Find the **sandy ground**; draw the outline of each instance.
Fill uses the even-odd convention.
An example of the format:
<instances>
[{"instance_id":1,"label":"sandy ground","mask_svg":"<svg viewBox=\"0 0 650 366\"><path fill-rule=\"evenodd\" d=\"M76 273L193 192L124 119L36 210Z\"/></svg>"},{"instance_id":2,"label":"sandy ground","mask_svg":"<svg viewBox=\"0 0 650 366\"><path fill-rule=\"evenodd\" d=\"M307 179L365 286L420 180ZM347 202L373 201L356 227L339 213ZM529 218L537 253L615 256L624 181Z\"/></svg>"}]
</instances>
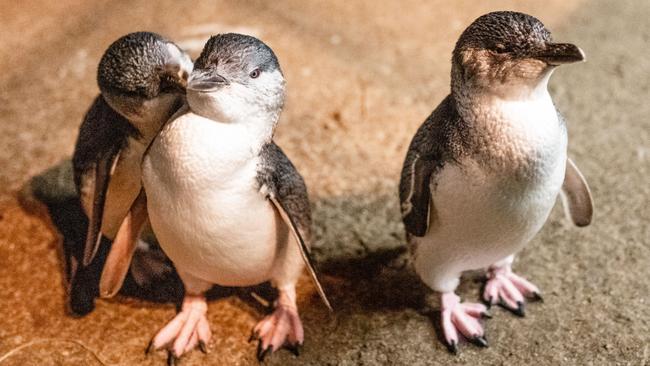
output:
<instances>
[{"instance_id":1,"label":"sandy ground","mask_svg":"<svg viewBox=\"0 0 650 366\"><path fill-rule=\"evenodd\" d=\"M650 208L650 106L648 102L650 83L650 1L531 2L409 1L382 3L371 1L309 3L300 1L254 2L103 1L92 4L81 1L52 1L25 1L18 5L3 4L0 14L0 147L0 300L0 365L163 365L164 352L146 358L142 352L151 335L175 314L173 302L156 303L128 296L98 301L95 311L82 319L68 316L65 306L65 282L60 255L61 237L44 209L26 209L16 201L17 191L35 175L70 156L82 116L97 92L94 73L100 56L110 42L129 31L150 30L165 34L197 55L208 35L230 31L255 34L275 49L288 81L288 102L275 138L305 176L313 202L316 237L315 249L336 313L328 314L305 276L298 297L307 338L302 355L297 359L285 350L272 355L267 364L352 365L520 364L643 365L650 364ZM499 309L487 324L488 349L466 345L459 356L449 355L437 337L435 305L427 305L428 292L409 270L384 265L405 245L395 197L399 171L408 142L415 130L448 91L450 53L457 36L474 18L490 10L517 9L537 16L553 31L556 40L575 42L585 50L589 62L558 69L551 82L552 95L569 122L570 153L589 180L597 206L593 225L583 230L572 227L557 207L543 230L519 256L514 268L543 288L546 302L530 304L525 318L519 318ZM264 312L242 296L232 295L210 302L209 317L215 337L209 355L193 352L183 359L183 365L255 364L255 345L247 343L249 331ZM459 293L466 299L478 299L480 284L474 274L464 280Z\"/></svg>"}]
</instances>

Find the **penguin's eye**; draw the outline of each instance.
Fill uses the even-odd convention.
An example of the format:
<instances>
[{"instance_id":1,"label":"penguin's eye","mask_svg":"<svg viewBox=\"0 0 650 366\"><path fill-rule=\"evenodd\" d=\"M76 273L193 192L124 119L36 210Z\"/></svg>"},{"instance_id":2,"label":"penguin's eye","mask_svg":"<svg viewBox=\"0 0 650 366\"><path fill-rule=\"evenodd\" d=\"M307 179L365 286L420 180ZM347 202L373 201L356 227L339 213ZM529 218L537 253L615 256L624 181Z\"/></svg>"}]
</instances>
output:
<instances>
[{"instance_id":1,"label":"penguin's eye","mask_svg":"<svg viewBox=\"0 0 650 366\"><path fill-rule=\"evenodd\" d=\"M249 74L250 77L254 79L260 76L261 70L258 67Z\"/></svg>"},{"instance_id":2,"label":"penguin's eye","mask_svg":"<svg viewBox=\"0 0 650 366\"><path fill-rule=\"evenodd\" d=\"M495 47L495 51L500 54L502 54L510 52L510 51L505 45L501 44L496 44Z\"/></svg>"}]
</instances>

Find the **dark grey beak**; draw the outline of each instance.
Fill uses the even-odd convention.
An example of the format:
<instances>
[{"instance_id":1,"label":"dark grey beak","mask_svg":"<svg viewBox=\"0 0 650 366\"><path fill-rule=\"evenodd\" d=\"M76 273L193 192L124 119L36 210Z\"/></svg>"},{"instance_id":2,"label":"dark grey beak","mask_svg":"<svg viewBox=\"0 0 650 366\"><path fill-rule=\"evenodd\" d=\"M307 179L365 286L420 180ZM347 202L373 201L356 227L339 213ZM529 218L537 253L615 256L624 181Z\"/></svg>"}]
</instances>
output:
<instances>
[{"instance_id":1,"label":"dark grey beak","mask_svg":"<svg viewBox=\"0 0 650 366\"><path fill-rule=\"evenodd\" d=\"M199 70L194 70L189 77L187 89L190 90L204 92L214 91L219 89L229 84L228 80L222 76L214 72L205 71Z\"/></svg>"},{"instance_id":2,"label":"dark grey beak","mask_svg":"<svg viewBox=\"0 0 650 366\"><path fill-rule=\"evenodd\" d=\"M172 92L185 93L190 70L186 70L183 66L176 63L167 63L162 67L161 82L161 87L163 91Z\"/></svg>"},{"instance_id":3,"label":"dark grey beak","mask_svg":"<svg viewBox=\"0 0 650 366\"><path fill-rule=\"evenodd\" d=\"M573 44L565 43L547 43L545 48L533 55L534 58L541 60L555 66L563 64L573 63L583 61L585 60L585 54L580 48Z\"/></svg>"}]
</instances>

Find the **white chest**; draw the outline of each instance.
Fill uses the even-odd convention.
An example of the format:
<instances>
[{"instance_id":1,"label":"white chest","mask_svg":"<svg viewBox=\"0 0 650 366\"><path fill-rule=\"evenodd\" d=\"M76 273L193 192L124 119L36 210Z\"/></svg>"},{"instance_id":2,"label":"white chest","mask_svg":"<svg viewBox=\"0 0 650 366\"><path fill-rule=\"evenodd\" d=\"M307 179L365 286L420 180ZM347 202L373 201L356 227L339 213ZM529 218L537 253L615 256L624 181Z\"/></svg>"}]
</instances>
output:
<instances>
[{"instance_id":1,"label":"white chest","mask_svg":"<svg viewBox=\"0 0 650 366\"><path fill-rule=\"evenodd\" d=\"M466 108L464 118L472 122L475 148L475 158L484 166L486 171L501 175L509 180L516 180L528 185L531 181L542 180L554 171L558 159L562 159L566 152L567 137L565 127L559 120L556 110L548 92L534 94L528 98L509 100L485 97L480 102Z\"/></svg>"},{"instance_id":2,"label":"white chest","mask_svg":"<svg viewBox=\"0 0 650 366\"><path fill-rule=\"evenodd\" d=\"M188 112L165 126L145 157L143 168L143 181L147 194L150 219L162 247L179 269L207 281L224 285L248 285L266 280L272 266L276 250L276 214L269 202L258 190L256 179L258 159L256 147L260 144L247 126L219 123Z\"/></svg>"},{"instance_id":3,"label":"white chest","mask_svg":"<svg viewBox=\"0 0 650 366\"><path fill-rule=\"evenodd\" d=\"M565 171L567 142L565 129L558 119L556 111L549 97L531 101L500 101L474 109L474 119L482 124L477 129L479 148L471 155L463 158L458 163L447 163L431 182L432 206L430 227L426 237L416 239L423 262L435 262L435 258L445 258L447 264L461 270L477 269L491 264L517 251L538 232L546 220L560 190Z\"/></svg>"}]
</instances>

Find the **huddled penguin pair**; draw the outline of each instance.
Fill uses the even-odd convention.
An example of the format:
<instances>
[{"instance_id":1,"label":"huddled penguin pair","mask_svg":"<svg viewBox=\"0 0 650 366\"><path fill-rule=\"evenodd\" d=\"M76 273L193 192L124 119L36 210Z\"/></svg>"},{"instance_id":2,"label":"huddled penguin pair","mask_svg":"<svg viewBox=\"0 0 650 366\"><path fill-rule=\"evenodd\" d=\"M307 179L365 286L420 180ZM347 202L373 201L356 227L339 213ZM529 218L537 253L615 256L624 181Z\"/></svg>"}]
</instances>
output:
<instances>
[{"instance_id":1,"label":"huddled penguin pair","mask_svg":"<svg viewBox=\"0 0 650 366\"><path fill-rule=\"evenodd\" d=\"M295 285L306 264L326 305L330 307L310 262L311 217L307 189L301 176L272 138L285 99L285 81L276 56L270 48L254 37L236 34L227 34L211 37L195 64L174 44L153 33L139 32L124 36L111 45L100 61L98 79L101 95L96 98L81 127L73 159L76 182L89 222L82 265L89 266L95 257L102 235L113 241L99 282L99 295L112 297L120 288L137 250L145 257L150 245L139 238L149 223L162 249L171 260L185 287L184 299L180 313L153 338L148 350L166 347L170 349L170 363L197 345L204 351L212 335L205 314L207 310L205 292L215 284L226 286L250 286L270 280L279 292L274 311L254 328L254 336L259 339L258 357L262 359L269 353L286 346L297 352L303 342L304 332L297 310ZM78 285L73 272L71 297L83 284Z\"/></svg>"},{"instance_id":2,"label":"huddled penguin pair","mask_svg":"<svg viewBox=\"0 0 650 366\"><path fill-rule=\"evenodd\" d=\"M151 32L129 34L111 45L100 63L98 77L101 92L82 124L74 156L75 177L89 221L83 266L91 263L102 234L113 241L99 285L101 296L111 296L118 291L135 253L148 247L138 238L149 223L164 253L171 259L186 289L180 313L154 336L148 350L168 348L170 364L197 345L203 351L210 339L205 292L214 284L226 286L247 286L269 281L279 290L274 312L254 327L254 337L259 339L258 359L284 346L297 351L305 336L297 310L295 285L302 270L306 266L326 305L330 307L309 258L311 217L305 182L287 157L273 141L273 133L284 104L285 81L276 56L268 46L252 36L224 34L211 37L195 64L174 44ZM478 18L463 32L453 52L451 92L419 128L406 154L399 191L402 212L416 272L429 287L441 293L442 327L447 345L455 352L460 334L477 345L488 345L478 318L489 315L484 304L462 303L454 293L462 271L488 268L488 278L483 297L488 304L500 303L517 313L523 315L525 297L541 297L538 288L510 270L514 255L541 229L560 191L570 216L578 227L590 224L592 213L591 196L582 175L567 156L567 130L547 91L548 79L556 66L585 59L581 49L571 44L554 43L542 22L528 15L512 12L493 12Z\"/></svg>"}]
</instances>

